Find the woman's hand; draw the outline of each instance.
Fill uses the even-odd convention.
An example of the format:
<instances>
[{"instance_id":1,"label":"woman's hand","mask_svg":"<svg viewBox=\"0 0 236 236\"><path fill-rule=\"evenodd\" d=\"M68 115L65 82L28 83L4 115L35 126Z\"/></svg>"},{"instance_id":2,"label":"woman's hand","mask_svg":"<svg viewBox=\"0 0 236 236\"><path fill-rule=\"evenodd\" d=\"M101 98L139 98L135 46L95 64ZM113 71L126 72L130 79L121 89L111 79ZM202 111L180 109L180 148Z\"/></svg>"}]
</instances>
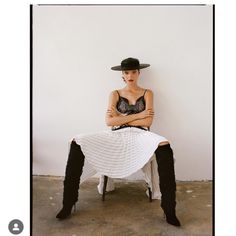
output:
<instances>
[{"instance_id":1,"label":"woman's hand","mask_svg":"<svg viewBox=\"0 0 236 236\"><path fill-rule=\"evenodd\" d=\"M112 117L118 116L119 115L117 111L113 105L111 108L107 110L107 114L111 116Z\"/></svg>"},{"instance_id":2,"label":"woman's hand","mask_svg":"<svg viewBox=\"0 0 236 236\"><path fill-rule=\"evenodd\" d=\"M143 111L139 113L138 112L139 118L139 119L143 119L149 117L153 117L154 116L154 112L153 109L148 109Z\"/></svg>"}]
</instances>

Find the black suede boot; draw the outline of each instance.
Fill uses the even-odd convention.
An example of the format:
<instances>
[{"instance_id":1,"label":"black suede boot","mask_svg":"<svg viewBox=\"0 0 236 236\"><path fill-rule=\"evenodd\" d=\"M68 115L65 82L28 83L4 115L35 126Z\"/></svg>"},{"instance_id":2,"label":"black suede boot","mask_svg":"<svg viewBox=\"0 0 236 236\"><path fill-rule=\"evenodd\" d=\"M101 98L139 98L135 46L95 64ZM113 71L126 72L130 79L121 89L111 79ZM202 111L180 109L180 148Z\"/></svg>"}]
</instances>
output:
<instances>
[{"instance_id":1,"label":"black suede boot","mask_svg":"<svg viewBox=\"0 0 236 236\"><path fill-rule=\"evenodd\" d=\"M64 219L70 216L73 205L78 201L78 193L80 182L80 177L81 177L84 164L84 156L79 145L77 145L75 141L72 141L71 144L65 174L64 184L63 199L63 207L59 213L57 214L56 218L63 219Z\"/></svg>"},{"instance_id":2,"label":"black suede boot","mask_svg":"<svg viewBox=\"0 0 236 236\"><path fill-rule=\"evenodd\" d=\"M161 206L165 214L167 222L175 226L179 226L181 225L175 213L176 200L176 187L175 176L174 165L173 152L169 144L165 145L163 145L158 147L155 152L158 166L160 189L162 195L161 202Z\"/></svg>"}]
</instances>

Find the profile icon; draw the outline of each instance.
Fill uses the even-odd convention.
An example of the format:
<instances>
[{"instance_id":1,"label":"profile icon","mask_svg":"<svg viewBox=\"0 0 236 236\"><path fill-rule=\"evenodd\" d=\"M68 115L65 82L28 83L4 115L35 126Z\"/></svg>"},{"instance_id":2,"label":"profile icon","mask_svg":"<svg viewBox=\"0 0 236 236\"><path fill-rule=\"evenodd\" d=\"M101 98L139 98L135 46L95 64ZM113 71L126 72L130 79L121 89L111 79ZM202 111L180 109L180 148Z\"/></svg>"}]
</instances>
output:
<instances>
[{"instance_id":1,"label":"profile icon","mask_svg":"<svg viewBox=\"0 0 236 236\"><path fill-rule=\"evenodd\" d=\"M23 221L17 220L19 219L15 219L11 221L10 220L8 227L9 231L13 234L15 235L20 234L23 230L24 226L22 222Z\"/></svg>"},{"instance_id":2,"label":"profile icon","mask_svg":"<svg viewBox=\"0 0 236 236\"><path fill-rule=\"evenodd\" d=\"M15 231L19 231L20 230L18 224L16 223L14 223L14 226L12 230Z\"/></svg>"}]
</instances>

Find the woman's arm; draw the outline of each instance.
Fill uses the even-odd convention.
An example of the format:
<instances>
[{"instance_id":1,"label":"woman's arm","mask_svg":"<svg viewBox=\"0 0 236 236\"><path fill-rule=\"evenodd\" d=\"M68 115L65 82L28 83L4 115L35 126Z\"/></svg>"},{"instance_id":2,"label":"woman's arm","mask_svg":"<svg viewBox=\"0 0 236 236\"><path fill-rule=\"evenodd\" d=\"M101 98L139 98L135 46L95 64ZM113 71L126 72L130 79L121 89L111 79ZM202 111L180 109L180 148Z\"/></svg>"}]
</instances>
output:
<instances>
[{"instance_id":1,"label":"woman's arm","mask_svg":"<svg viewBox=\"0 0 236 236\"><path fill-rule=\"evenodd\" d=\"M151 90L147 90L147 92L145 94L145 99L146 107L144 112L149 113L149 116L142 119L132 121L127 124L131 125L138 126L150 127L152 125L154 113L153 108L153 92Z\"/></svg>"},{"instance_id":2,"label":"woman's arm","mask_svg":"<svg viewBox=\"0 0 236 236\"><path fill-rule=\"evenodd\" d=\"M152 125L153 118L151 117L147 117L147 118L136 120L129 122L128 125L136 126L149 127Z\"/></svg>"},{"instance_id":3,"label":"woman's arm","mask_svg":"<svg viewBox=\"0 0 236 236\"><path fill-rule=\"evenodd\" d=\"M108 127L109 126L119 126L136 120L145 118L147 115L143 113L134 114L130 115L124 115L126 116L117 113L115 108L119 98L117 93L116 91L112 91L109 97L109 102L105 120Z\"/></svg>"}]
</instances>

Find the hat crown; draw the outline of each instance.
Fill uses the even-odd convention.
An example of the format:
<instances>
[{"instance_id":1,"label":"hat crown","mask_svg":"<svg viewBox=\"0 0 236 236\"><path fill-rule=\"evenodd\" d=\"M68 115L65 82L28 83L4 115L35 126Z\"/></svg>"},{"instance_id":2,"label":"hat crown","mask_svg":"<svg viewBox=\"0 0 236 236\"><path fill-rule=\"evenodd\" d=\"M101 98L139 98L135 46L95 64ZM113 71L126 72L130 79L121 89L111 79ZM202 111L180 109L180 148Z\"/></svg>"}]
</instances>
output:
<instances>
[{"instance_id":1,"label":"hat crown","mask_svg":"<svg viewBox=\"0 0 236 236\"><path fill-rule=\"evenodd\" d=\"M140 64L138 59L134 58L126 58L128 59L124 59L121 63L121 67L124 69L128 68L132 68L136 69L134 68L139 68L139 66Z\"/></svg>"}]
</instances>

